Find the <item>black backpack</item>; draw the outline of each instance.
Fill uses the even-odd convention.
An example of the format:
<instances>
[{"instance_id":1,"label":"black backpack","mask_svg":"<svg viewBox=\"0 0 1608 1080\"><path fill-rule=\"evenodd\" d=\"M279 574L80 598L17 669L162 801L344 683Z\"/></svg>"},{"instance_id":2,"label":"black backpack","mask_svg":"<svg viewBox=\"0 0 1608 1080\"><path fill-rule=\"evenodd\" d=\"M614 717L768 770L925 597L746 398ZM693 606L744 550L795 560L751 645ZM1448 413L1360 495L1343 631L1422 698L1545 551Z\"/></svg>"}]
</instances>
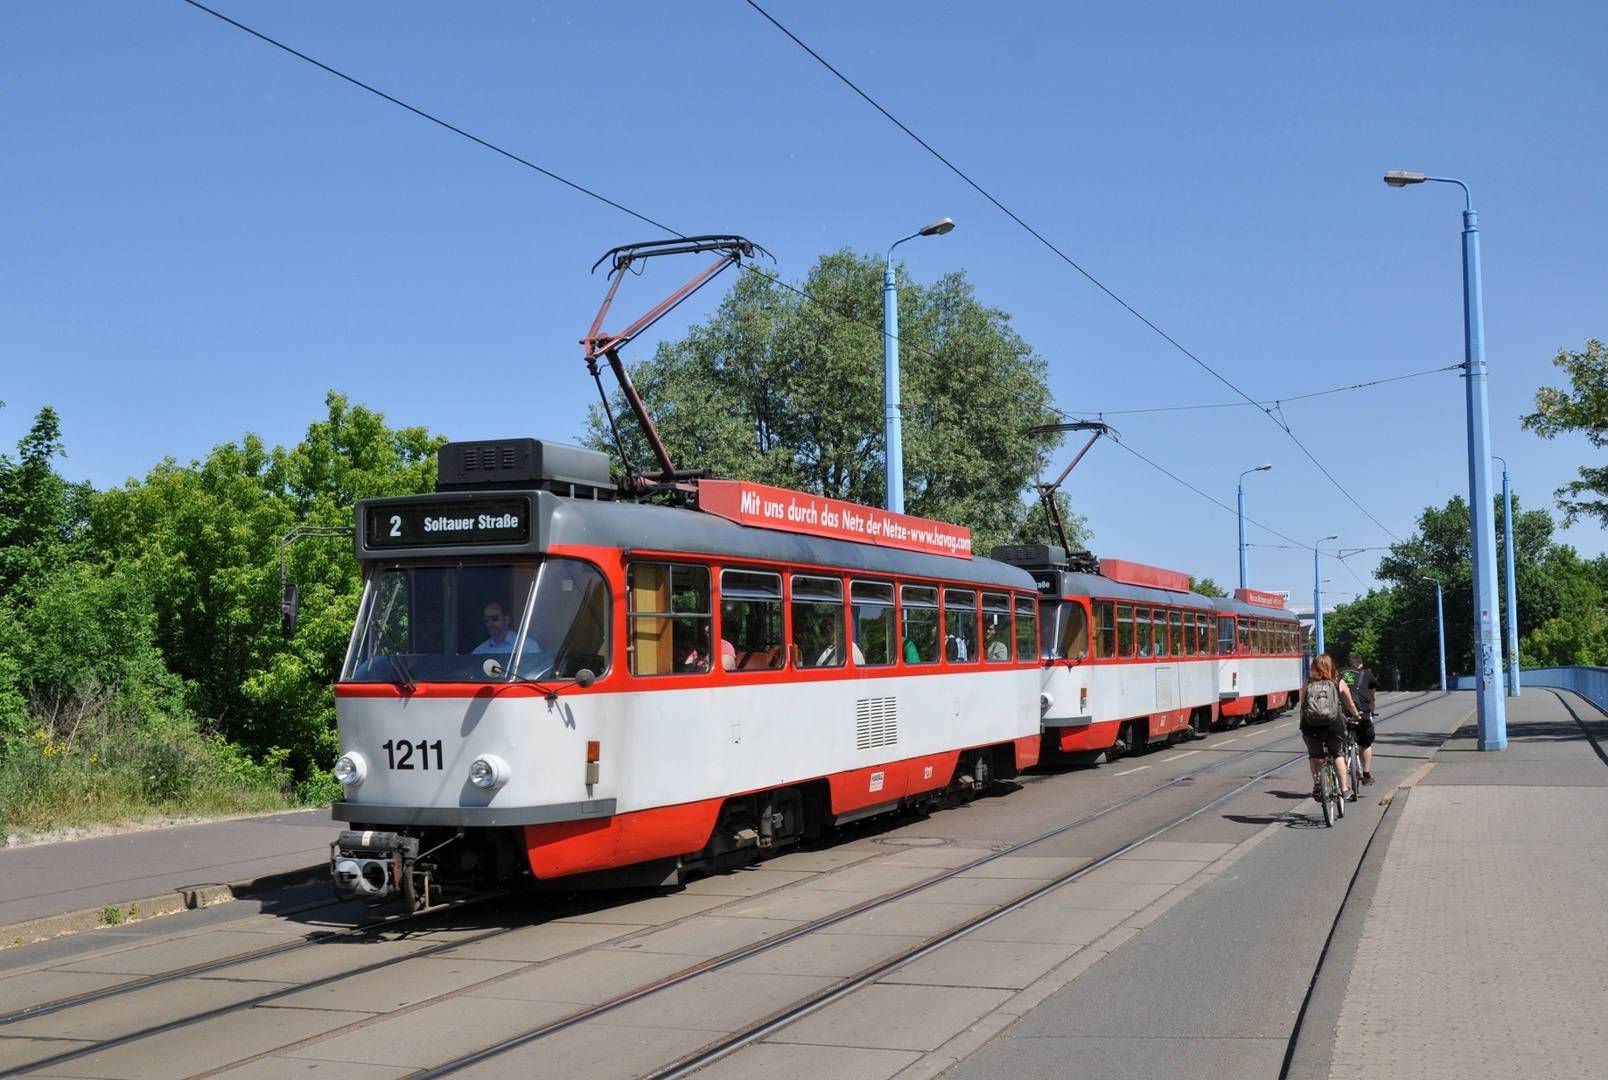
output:
<instances>
[{"instance_id":1,"label":"black backpack","mask_svg":"<svg viewBox=\"0 0 1608 1080\"><path fill-rule=\"evenodd\" d=\"M1329 727L1340 718L1341 712L1339 687L1335 681L1317 680L1308 684L1303 694L1301 718L1302 726L1315 729Z\"/></svg>"}]
</instances>

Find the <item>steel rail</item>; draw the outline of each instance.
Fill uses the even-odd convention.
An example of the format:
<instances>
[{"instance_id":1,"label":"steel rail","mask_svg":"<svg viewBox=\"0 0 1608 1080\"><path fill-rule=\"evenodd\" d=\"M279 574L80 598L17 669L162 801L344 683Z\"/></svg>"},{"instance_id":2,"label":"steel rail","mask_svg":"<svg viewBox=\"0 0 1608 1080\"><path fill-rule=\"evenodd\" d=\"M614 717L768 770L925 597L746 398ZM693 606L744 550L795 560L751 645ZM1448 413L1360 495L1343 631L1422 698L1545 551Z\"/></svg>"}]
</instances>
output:
<instances>
[{"instance_id":1,"label":"steel rail","mask_svg":"<svg viewBox=\"0 0 1608 1080\"><path fill-rule=\"evenodd\" d=\"M999 859L1081 827L1152 796L1269 750L1299 735L1281 737L1268 744L1235 753L1229 757L1169 779L1087 815L958 867L832 914L759 943L733 951L493 1045L433 1067L407 1075L406 1080L434 1080L557 1033L713 971L720 970L927 889ZM1305 752L1257 775L1239 787L1153 832L984 916L935 941L951 940L1117 857L1166 830L1176 827L1306 756ZM1386 723L1435 699L1425 699L1375 721ZM917 958L915 952L893 963L894 968ZM922 956L929 945L917 947Z\"/></svg>"}]
</instances>

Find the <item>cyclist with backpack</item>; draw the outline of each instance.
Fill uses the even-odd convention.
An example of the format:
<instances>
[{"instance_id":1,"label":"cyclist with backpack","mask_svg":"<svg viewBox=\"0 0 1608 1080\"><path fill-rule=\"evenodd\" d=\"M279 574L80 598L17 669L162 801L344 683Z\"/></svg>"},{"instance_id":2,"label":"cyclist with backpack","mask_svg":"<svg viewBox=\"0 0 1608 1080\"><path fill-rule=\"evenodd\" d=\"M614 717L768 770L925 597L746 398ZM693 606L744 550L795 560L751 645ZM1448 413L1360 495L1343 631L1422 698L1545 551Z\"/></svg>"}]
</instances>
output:
<instances>
[{"instance_id":1,"label":"cyclist with backpack","mask_svg":"<svg viewBox=\"0 0 1608 1080\"><path fill-rule=\"evenodd\" d=\"M1355 653L1349 655L1349 666L1340 672L1340 677L1348 686L1360 716L1355 725L1355 737L1360 751L1363 774L1360 784L1369 786L1375 782L1371 774L1372 746L1375 739L1373 720L1376 692L1382 685L1373 672L1365 668L1363 658Z\"/></svg>"},{"instance_id":2,"label":"cyclist with backpack","mask_svg":"<svg viewBox=\"0 0 1608 1080\"><path fill-rule=\"evenodd\" d=\"M1313 660L1302 695L1300 730L1309 754L1309 766L1314 786L1313 797L1321 802L1322 796L1318 778L1318 760L1328 757L1335 760L1342 791L1351 789L1342 752L1346 717L1359 715L1348 686L1340 677L1335 661L1328 654L1320 654Z\"/></svg>"}]
</instances>

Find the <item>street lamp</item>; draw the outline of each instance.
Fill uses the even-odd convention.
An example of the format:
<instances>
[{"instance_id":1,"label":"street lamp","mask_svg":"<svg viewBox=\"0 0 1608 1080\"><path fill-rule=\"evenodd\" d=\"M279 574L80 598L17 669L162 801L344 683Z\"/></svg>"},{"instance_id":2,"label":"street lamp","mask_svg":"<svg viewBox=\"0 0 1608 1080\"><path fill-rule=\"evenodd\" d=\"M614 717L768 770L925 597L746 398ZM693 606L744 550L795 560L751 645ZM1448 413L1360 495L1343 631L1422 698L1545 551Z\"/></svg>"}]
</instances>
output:
<instances>
[{"instance_id":1,"label":"street lamp","mask_svg":"<svg viewBox=\"0 0 1608 1080\"><path fill-rule=\"evenodd\" d=\"M1325 653L1322 605L1321 552L1318 545L1327 540L1339 539L1336 533L1319 539L1313 546L1314 554L1314 602L1315 656Z\"/></svg>"},{"instance_id":2,"label":"street lamp","mask_svg":"<svg viewBox=\"0 0 1608 1080\"><path fill-rule=\"evenodd\" d=\"M1265 463L1241 473L1239 477L1238 496L1239 558L1240 582L1240 589L1248 589L1248 571L1245 504L1243 484L1244 477L1252 473L1269 471L1273 467L1271 463Z\"/></svg>"},{"instance_id":3,"label":"street lamp","mask_svg":"<svg viewBox=\"0 0 1608 1080\"><path fill-rule=\"evenodd\" d=\"M885 454L886 510L902 513L904 509L902 454L902 407L900 403L898 342L898 319L895 271L892 263L893 251L900 244L918 237L946 234L954 229L954 222L946 217L930 224L890 245L885 263L884 292L885 425Z\"/></svg>"},{"instance_id":4,"label":"street lamp","mask_svg":"<svg viewBox=\"0 0 1608 1080\"><path fill-rule=\"evenodd\" d=\"M1493 455L1494 459L1502 462L1503 470L1502 475L1506 610L1508 668L1507 675L1507 696L1512 697L1521 697L1520 686L1519 645L1518 641L1513 524L1508 466L1504 457Z\"/></svg>"},{"instance_id":5,"label":"street lamp","mask_svg":"<svg viewBox=\"0 0 1608 1080\"><path fill-rule=\"evenodd\" d=\"M1487 373L1483 336L1483 307L1477 219L1468 186L1460 180L1407 172L1387 172L1383 180L1395 188L1429 181L1456 184L1465 192L1463 251L1465 317L1465 360L1469 490L1473 576L1475 671L1478 718L1478 745L1481 750L1503 750L1507 745L1504 699L1495 686L1500 645L1495 626L1497 578L1491 477Z\"/></svg>"},{"instance_id":6,"label":"street lamp","mask_svg":"<svg viewBox=\"0 0 1608 1080\"><path fill-rule=\"evenodd\" d=\"M1437 604L1437 621L1439 645L1439 667L1441 691L1446 694L1448 685L1446 671L1444 625L1442 599L1442 587L1440 581L1435 578L1425 577L1420 580L1433 582L1436 588Z\"/></svg>"}]
</instances>

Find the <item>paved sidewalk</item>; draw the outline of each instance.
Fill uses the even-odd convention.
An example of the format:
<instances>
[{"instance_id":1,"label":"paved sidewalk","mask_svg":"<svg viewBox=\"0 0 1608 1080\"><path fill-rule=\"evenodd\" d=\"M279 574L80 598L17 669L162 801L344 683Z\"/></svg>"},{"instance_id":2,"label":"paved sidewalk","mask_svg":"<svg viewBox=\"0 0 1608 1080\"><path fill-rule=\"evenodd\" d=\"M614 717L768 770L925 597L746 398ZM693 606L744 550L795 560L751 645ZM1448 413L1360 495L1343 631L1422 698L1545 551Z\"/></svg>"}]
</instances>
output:
<instances>
[{"instance_id":1,"label":"paved sidewalk","mask_svg":"<svg viewBox=\"0 0 1608 1080\"><path fill-rule=\"evenodd\" d=\"M1328 1076L1345 1080L1407 1075L1472 1080L1485 1077L1599 1077L1608 1073L1608 942L1599 925L1608 880L1608 717L1574 694L1534 688L1507 702L1509 747L1504 753L1480 753L1469 728L1443 745L1430 771L1408 796L1383 863L1342 1001Z\"/></svg>"},{"instance_id":2,"label":"paved sidewalk","mask_svg":"<svg viewBox=\"0 0 1608 1080\"><path fill-rule=\"evenodd\" d=\"M83 909L125 904L199 885L232 883L319 866L329 861L329 845L343 826L332 822L323 809L199 824L0 850L0 928Z\"/></svg>"}]
</instances>

